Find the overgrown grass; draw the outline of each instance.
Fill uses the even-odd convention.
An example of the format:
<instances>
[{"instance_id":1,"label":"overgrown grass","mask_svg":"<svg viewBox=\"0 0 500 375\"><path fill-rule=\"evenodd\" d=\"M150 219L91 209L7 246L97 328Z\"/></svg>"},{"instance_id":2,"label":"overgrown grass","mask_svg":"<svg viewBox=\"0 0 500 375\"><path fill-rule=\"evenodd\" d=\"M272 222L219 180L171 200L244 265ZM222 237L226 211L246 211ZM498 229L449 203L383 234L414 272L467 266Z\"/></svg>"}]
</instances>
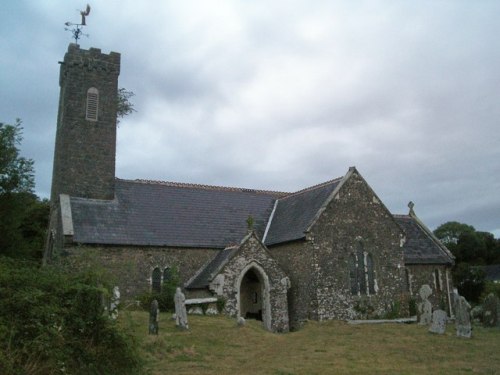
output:
<instances>
[{"instance_id":1,"label":"overgrown grass","mask_svg":"<svg viewBox=\"0 0 500 375\"><path fill-rule=\"evenodd\" d=\"M500 330L474 327L473 336L471 340L456 338L453 326L449 326L445 335L436 335L428 333L426 328L419 325L389 324L352 326L340 321L309 322L300 331L287 334L272 334L262 329L259 322L250 320L245 327L237 327L235 321L226 317L189 316L190 331L177 330L174 323L167 314L161 314L160 331L158 336L147 335L148 315L143 312L126 312L121 314L121 323L127 325L141 341L141 350L148 374L257 374L334 374L341 373L392 374L449 374L472 373L493 374L500 373Z\"/></svg>"}]
</instances>

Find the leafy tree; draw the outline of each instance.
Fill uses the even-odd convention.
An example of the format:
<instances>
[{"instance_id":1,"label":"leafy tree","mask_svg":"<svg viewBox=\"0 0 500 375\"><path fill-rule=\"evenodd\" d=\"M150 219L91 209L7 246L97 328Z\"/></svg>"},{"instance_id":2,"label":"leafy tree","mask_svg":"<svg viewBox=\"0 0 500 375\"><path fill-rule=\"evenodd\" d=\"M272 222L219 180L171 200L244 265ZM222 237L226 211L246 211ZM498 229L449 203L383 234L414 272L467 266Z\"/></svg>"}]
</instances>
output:
<instances>
[{"instance_id":1,"label":"leafy tree","mask_svg":"<svg viewBox=\"0 0 500 375\"><path fill-rule=\"evenodd\" d=\"M35 263L0 256L0 336L0 373L9 375L20 374L132 374L141 373L141 362L137 349L137 344L133 337L125 332L117 323L109 318L104 309L102 299L110 294L111 287L105 283L106 277L95 269L78 272L48 266L41 268Z\"/></svg>"},{"instance_id":2,"label":"leafy tree","mask_svg":"<svg viewBox=\"0 0 500 375\"><path fill-rule=\"evenodd\" d=\"M0 123L0 244L0 254L21 257L41 257L44 241L44 237L48 222L49 208L48 201L41 201L33 194L34 184L34 164L33 160L20 156L19 146L22 140L22 131L21 122L18 118L14 125Z\"/></svg>"},{"instance_id":3,"label":"leafy tree","mask_svg":"<svg viewBox=\"0 0 500 375\"><path fill-rule=\"evenodd\" d=\"M20 151L18 147L21 143L22 139L22 124L20 119L16 119L15 125L0 123L0 194L21 192L32 193L34 186L34 175L33 160L24 158L19 155Z\"/></svg>"},{"instance_id":4,"label":"leafy tree","mask_svg":"<svg viewBox=\"0 0 500 375\"><path fill-rule=\"evenodd\" d=\"M133 104L129 99L135 95L132 91L128 91L124 88L120 88L118 91L117 104L117 123L119 123L119 119L124 117L136 111Z\"/></svg>"},{"instance_id":5,"label":"leafy tree","mask_svg":"<svg viewBox=\"0 0 500 375\"><path fill-rule=\"evenodd\" d=\"M481 268L472 266L467 263L463 262L455 266L452 272L454 282L460 294L470 301L478 303L486 284L485 277L485 272Z\"/></svg>"},{"instance_id":6,"label":"leafy tree","mask_svg":"<svg viewBox=\"0 0 500 375\"><path fill-rule=\"evenodd\" d=\"M438 227L434 232L437 238L441 240L448 248L452 247L457 244L461 235L465 233L471 233L475 232L475 228L472 226L454 221L450 221L443 224Z\"/></svg>"}]
</instances>

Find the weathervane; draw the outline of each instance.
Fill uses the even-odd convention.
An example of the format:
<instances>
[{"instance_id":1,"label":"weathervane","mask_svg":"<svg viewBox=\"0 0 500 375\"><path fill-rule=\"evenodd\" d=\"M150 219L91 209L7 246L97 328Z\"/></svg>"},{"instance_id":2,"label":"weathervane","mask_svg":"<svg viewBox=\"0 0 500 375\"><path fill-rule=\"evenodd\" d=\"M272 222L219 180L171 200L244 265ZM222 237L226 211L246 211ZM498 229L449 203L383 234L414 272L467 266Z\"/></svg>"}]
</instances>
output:
<instances>
[{"instance_id":1,"label":"weathervane","mask_svg":"<svg viewBox=\"0 0 500 375\"><path fill-rule=\"evenodd\" d=\"M83 34L82 29L83 26L86 26L86 18L89 14L91 9L89 4L87 4L86 9L82 11L79 11L81 16L81 22L80 24L68 22L65 23L66 26L75 26L71 29L69 28L65 28L66 31L70 31L73 35L74 40L75 38L75 43L78 44L78 41L82 35L84 35L88 37L88 34Z\"/></svg>"}]
</instances>

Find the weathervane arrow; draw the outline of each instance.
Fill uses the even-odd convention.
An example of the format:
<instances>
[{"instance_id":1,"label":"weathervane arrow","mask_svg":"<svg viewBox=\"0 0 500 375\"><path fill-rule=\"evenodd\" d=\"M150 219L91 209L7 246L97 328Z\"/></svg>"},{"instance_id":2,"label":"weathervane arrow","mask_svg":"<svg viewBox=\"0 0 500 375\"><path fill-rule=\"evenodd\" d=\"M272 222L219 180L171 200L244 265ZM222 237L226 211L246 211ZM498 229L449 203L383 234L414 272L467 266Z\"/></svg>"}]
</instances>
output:
<instances>
[{"instance_id":1,"label":"weathervane arrow","mask_svg":"<svg viewBox=\"0 0 500 375\"><path fill-rule=\"evenodd\" d=\"M73 38L75 39L75 43L78 44L78 40L80 39L82 35L84 35L88 37L88 34L83 34L82 29L83 26L86 26L86 17L89 15L91 8L89 4L88 3L85 10L81 10L79 11L81 16L81 22L80 24L76 23L66 22L64 26L68 26L64 30L69 31L73 34ZM67 28L70 26L75 26L72 28Z\"/></svg>"}]
</instances>

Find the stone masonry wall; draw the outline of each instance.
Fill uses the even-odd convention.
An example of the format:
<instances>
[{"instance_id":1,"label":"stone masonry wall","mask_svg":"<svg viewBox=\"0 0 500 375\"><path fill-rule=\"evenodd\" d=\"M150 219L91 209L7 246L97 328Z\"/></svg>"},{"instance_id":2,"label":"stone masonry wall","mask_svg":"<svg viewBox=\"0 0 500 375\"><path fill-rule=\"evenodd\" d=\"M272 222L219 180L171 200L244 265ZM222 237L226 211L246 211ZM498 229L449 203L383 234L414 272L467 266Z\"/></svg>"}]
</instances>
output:
<instances>
[{"instance_id":1,"label":"stone masonry wall","mask_svg":"<svg viewBox=\"0 0 500 375\"><path fill-rule=\"evenodd\" d=\"M77 267L80 262L97 262L111 272L117 278L117 283L120 288L121 296L124 300L133 300L138 296L151 290L151 278L153 269L159 267L162 272L166 268L178 268L181 288L197 270L215 256L217 250L209 249L183 248L130 247L74 246L66 249L69 256L67 259Z\"/></svg>"},{"instance_id":2,"label":"stone masonry wall","mask_svg":"<svg viewBox=\"0 0 500 375\"><path fill-rule=\"evenodd\" d=\"M310 242L302 241L295 241L284 244L278 245L269 248L270 252L290 279L291 283L291 287L288 292L288 307L290 323L290 328L293 330L299 329L304 322L309 319L314 319L317 317L311 315L311 311L315 310L310 306L316 301L311 297L315 296L315 290L314 279L311 266L312 262L312 251Z\"/></svg>"},{"instance_id":3,"label":"stone masonry wall","mask_svg":"<svg viewBox=\"0 0 500 375\"><path fill-rule=\"evenodd\" d=\"M114 199L114 192L116 139L116 118L118 83L118 77L120 70L120 53L103 54L99 49L81 50L77 44L71 44L61 65L60 72L60 96L53 174L51 201L54 206L57 202L60 193L64 193L73 196L100 199ZM97 88L99 92L98 105L98 121L86 121L87 90L92 87Z\"/></svg>"},{"instance_id":4,"label":"stone masonry wall","mask_svg":"<svg viewBox=\"0 0 500 375\"><path fill-rule=\"evenodd\" d=\"M407 288L412 298L417 302L420 300L419 291L422 285L426 284L429 285L432 290L432 295L428 298L432 305L433 309L443 309L450 315L447 280L448 275L449 292L453 294L453 286L450 268L443 265L416 265L407 265L406 267L409 280L409 284ZM407 279L405 284L408 284Z\"/></svg>"},{"instance_id":5,"label":"stone masonry wall","mask_svg":"<svg viewBox=\"0 0 500 375\"><path fill-rule=\"evenodd\" d=\"M263 286L264 291L262 305L263 320L265 328L274 332L289 332L289 322L287 296L287 290L290 282L280 267L277 261L273 259L256 237L252 235L241 245L239 250L235 256L225 265L220 273L224 276L224 280L223 295L226 299L225 312L231 316L238 316L239 312L238 303L240 284L243 277L250 268L258 275L260 283L266 285L267 283L267 288Z\"/></svg>"},{"instance_id":6,"label":"stone masonry wall","mask_svg":"<svg viewBox=\"0 0 500 375\"><path fill-rule=\"evenodd\" d=\"M358 173L354 172L346 181L335 198L330 203L323 212L307 237L314 243L314 256L313 273L317 278L316 284L317 312L318 319L334 319L382 317L397 303L402 309L407 306L407 294L404 288L404 265L403 252L400 242L402 234L400 227L396 224L391 215L364 180ZM350 281L349 255L356 253L361 246L365 254L371 254L374 266L375 293L371 293L352 295Z\"/></svg>"}]
</instances>

